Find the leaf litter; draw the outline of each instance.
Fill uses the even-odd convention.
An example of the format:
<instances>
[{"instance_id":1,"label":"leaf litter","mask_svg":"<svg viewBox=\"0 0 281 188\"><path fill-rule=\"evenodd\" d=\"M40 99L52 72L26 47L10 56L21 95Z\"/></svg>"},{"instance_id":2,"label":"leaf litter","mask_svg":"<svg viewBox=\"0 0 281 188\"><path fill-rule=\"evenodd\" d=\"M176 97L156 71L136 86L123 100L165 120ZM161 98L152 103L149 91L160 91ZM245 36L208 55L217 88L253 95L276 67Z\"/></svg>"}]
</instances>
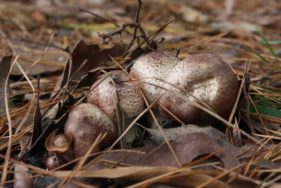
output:
<instances>
[{"instance_id":1,"label":"leaf litter","mask_svg":"<svg viewBox=\"0 0 281 188\"><path fill-rule=\"evenodd\" d=\"M0 129L1 171L5 168L3 164L8 164L8 173L2 186L28 187L32 184L37 187L58 186L66 182L65 187L111 187L124 186L135 187L279 187L281 177L276 172L280 171L280 109L281 104L280 87L280 27L277 23L280 19L280 7L277 1L265 1L246 2L241 0L233 1L199 1L187 3L182 1L175 2L154 0L150 2L132 1L101 2L97 4L86 4L67 1L61 6L50 4L44 10L37 1L37 6L28 3L3 1L0 7L1 60L0 89ZM160 130L150 128L147 115L140 116L137 122L143 133L138 142L128 148L120 148L116 146L110 150L97 153L89 153L84 158L71 161L53 170L45 170L44 162L48 152L45 144L51 134L63 133L63 125L70 110L84 100L90 86L104 70L115 70L121 66L126 70L130 65L130 60L157 48L168 50L182 58L197 52L217 52L233 69L239 78L244 78L246 63L251 63L247 74L251 79L241 96L233 118L235 122L233 127L226 127L221 122L203 126L189 125L182 125L178 122L172 128ZM25 74L13 67L9 80L9 108L13 135L9 162L4 160L8 147L7 143L8 134L7 118L4 112L5 97L3 88L7 79L11 57L4 56L11 53L15 56L20 55L17 60ZM21 119L26 119L28 115L31 119L21 129L17 129ZM77 10L73 5L96 14L96 16ZM29 94L36 96L36 103L29 98ZM155 12L155 7L167 11ZM34 92L29 84L33 82ZM249 139L243 132L255 139ZM172 16L177 19L170 23ZM176 162L175 157L179 160L181 166ZM20 99L17 105L14 99Z\"/></svg>"}]
</instances>

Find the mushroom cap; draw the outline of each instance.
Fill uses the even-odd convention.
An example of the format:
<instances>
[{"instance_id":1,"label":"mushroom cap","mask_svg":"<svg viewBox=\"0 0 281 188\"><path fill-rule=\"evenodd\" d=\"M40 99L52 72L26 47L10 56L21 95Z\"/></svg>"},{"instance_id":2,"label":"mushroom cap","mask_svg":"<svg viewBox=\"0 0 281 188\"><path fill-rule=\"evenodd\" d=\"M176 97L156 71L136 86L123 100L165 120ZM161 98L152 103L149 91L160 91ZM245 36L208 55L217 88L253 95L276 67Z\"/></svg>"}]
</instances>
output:
<instances>
[{"instance_id":1,"label":"mushroom cap","mask_svg":"<svg viewBox=\"0 0 281 188\"><path fill-rule=\"evenodd\" d=\"M51 155L47 157L44 162L46 167L47 167L48 170L51 170L57 168L61 165L60 159L55 155Z\"/></svg>"},{"instance_id":2,"label":"mushroom cap","mask_svg":"<svg viewBox=\"0 0 281 188\"><path fill-rule=\"evenodd\" d=\"M52 132L47 138L45 142L45 146L47 150L47 151L51 152L62 153L66 152L70 147L70 146L69 142L64 134L56 134L56 132Z\"/></svg>"},{"instance_id":3,"label":"mushroom cap","mask_svg":"<svg viewBox=\"0 0 281 188\"><path fill-rule=\"evenodd\" d=\"M56 154L56 156L59 160L60 158L60 163L62 163L62 161L69 161L73 160L74 156L71 146L67 138L64 134L57 134L57 131L54 131L47 137L45 142L45 146L48 152L49 153Z\"/></svg>"},{"instance_id":4,"label":"mushroom cap","mask_svg":"<svg viewBox=\"0 0 281 188\"><path fill-rule=\"evenodd\" d=\"M143 55L137 59L135 61L131 69L130 74L131 76L139 82L146 96L149 103L151 103L159 98L161 94L161 87L156 87L162 85L163 81L166 77L168 72L176 65L179 60L178 58L169 55L159 51L154 51L147 54Z\"/></svg>"},{"instance_id":5,"label":"mushroom cap","mask_svg":"<svg viewBox=\"0 0 281 188\"><path fill-rule=\"evenodd\" d=\"M96 106L92 104L86 103L82 103L72 109L65 124L64 129L64 133L68 140L73 142L73 150L76 158L84 155L92 145L100 133L107 133L106 137L99 143L97 147L93 149L93 152L98 151L110 145L115 139L117 134L117 130L114 124L108 116Z\"/></svg>"},{"instance_id":6,"label":"mushroom cap","mask_svg":"<svg viewBox=\"0 0 281 188\"><path fill-rule=\"evenodd\" d=\"M117 122L117 107L124 112L126 118L133 118L140 114L144 110L145 106L144 101L142 97L140 88L131 80L129 78L125 72L120 70L116 71L113 71L106 74L101 77L98 81L93 84L87 97L87 102L96 105L110 117L112 121Z\"/></svg>"},{"instance_id":7,"label":"mushroom cap","mask_svg":"<svg viewBox=\"0 0 281 188\"><path fill-rule=\"evenodd\" d=\"M204 111L193 105L191 101L201 104L205 104L222 117L226 118L230 113L236 99L239 88L239 83L231 68L216 55L212 54L197 54L195 55L191 55L177 64L168 75L166 81L170 84L165 84L166 92L160 100L160 103L182 121L185 123L198 123L196 124L210 123L214 118L212 117ZM169 116L167 112L162 108L160 106L160 112L166 116ZM179 93L185 97L185 98L178 95Z\"/></svg>"}]
</instances>

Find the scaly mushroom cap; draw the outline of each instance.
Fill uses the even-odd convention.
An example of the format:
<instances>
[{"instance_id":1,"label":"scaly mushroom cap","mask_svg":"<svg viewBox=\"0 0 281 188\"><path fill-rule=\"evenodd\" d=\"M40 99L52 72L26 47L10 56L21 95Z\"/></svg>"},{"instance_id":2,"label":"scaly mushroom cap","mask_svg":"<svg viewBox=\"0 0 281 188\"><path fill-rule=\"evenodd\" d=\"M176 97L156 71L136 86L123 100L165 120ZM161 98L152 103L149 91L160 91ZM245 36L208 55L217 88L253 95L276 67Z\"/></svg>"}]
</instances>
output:
<instances>
[{"instance_id":1,"label":"scaly mushroom cap","mask_svg":"<svg viewBox=\"0 0 281 188\"><path fill-rule=\"evenodd\" d=\"M124 112L126 118L134 118L143 111L145 107L140 88L129 79L125 72L121 71L112 71L107 74L103 75L91 88L87 98L87 102L96 105L110 117L112 121L117 122L117 107Z\"/></svg>"},{"instance_id":2,"label":"scaly mushroom cap","mask_svg":"<svg viewBox=\"0 0 281 188\"><path fill-rule=\"evenodd\" d=\"M94 151L99 151L99 150L109 146L115 139L117 134L117 130L114 124L107 115L96 106L92 104L86 103L82 103L72 109L65 124L64 133L68 140L73 142L73 149L76 158L84 155L92 145L100 133L107 133L106 137L104 138L96 148L94 148Z\"/></svg>"},{"instance_id":3,"label":"scaly mushroom cap","mask_svg":"<svg viewBox=\"0 0 281 188\"><path fill-rule=\"evenodd\" d=\"M191 55L182 61L179 62L172 70L167 77L167 84L164 85L168 90L160 100L160 103L181 120L186 123L210 123L213 118L205 112L201 110L188 101L196 102L202 105L202 103L206 104L218 114L223 117L229 116L236 99L239 88L239 83L231 68L217 56L213 54L198 54L196 55ZM169 116L167 112L160 106L160 110L164 115ZM185 96L185 99L180 96L174 93L179 93Z\"/></svg>"},{"instance_id":4,"label":"scaly mushroom cap","mask_svg":"<svg viewBox=\"0 0 281 188\"><path fill-rule=\"evenodd\" d=\"M153 51L153 52L143 55L137 59L135 60L134 64L131 69L130 74L133 78L140 82L141 87L142 87L146 97L147 97L149 103L151 103L159 98L161 93L161 88L156 86L161 86L166 77L168 72L170 72L172 68L176 65L179 60L175 57L167 55L162 52L157 51Z\"/></svg>"}]
</instances>

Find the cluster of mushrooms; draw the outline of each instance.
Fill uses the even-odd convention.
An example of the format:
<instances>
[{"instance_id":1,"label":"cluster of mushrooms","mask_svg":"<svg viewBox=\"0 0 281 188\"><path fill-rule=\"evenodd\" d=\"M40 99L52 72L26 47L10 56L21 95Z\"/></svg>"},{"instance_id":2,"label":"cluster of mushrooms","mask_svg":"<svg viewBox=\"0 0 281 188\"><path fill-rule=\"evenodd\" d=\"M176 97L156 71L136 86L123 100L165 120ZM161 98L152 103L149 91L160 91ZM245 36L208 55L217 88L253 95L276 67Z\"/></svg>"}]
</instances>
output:
<instances>
[{"instance_id":1,"label":"cluster of mushrooms","mask_svg":"<svg viewBox=\"0 0 281 188\"><path fill-rule=\"evenodd\" d=\"M228 117L236 100L237 95L239 88L239 82L230 66L224 62L216 54L198 54L190 55L181 61L176 57L160 51L153 51L140 57L134 61L129 73L123 70L118 70L104 73L92 86L88 94L86 103L79 104L72 109L64 126L64 134L51 134L46 141L47 150L52 154L46 160L46 165L49 170L57 167L76 158L82 157L91 147L100 133L106 133L105 138L92 149L92 152L99 152L112 145L120 134L120 127L118 127L121 116L125 121L125 125L127 126L146 109L152 109L159 119L160 118L167 120L176 120L185 124L206 124L212 122L214 119L210 112L214 113L224 118Z\"/></svg>"}]
</instances>

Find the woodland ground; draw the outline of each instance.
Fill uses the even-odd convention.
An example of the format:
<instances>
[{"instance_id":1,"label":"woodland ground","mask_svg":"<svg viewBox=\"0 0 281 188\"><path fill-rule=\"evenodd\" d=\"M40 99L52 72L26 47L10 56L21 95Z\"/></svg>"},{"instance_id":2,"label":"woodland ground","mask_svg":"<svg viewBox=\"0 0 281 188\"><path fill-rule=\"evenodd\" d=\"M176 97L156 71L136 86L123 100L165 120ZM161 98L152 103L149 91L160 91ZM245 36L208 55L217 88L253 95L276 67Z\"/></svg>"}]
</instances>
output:
<instances>
[{"instance_id":1,"label":"woodland ground","mask_svg":"<svg viewBox=\"0 0 281 188\"><path fill-rule=\"evenodd\" d=\"M81 187L121 187L125 186L138 187L269 187L274 188L281 187L281 66L281 2L277 0L198 0L194 1L182 0L144 0L141 8L138 1L131 0L97 1L85 0L77 2L73 0L43 1L39 0L19 1L1 0L0 5L0 76L0 156L1 186L12 187L14 182L20 187L33 187L61 186L70 182ZM229 120L231 127L218 123L220 134L208 127L205 132L209 137L224 144L220 148L230 153L234 152L236 163L230 158L218 154L217 149L207 150L214 140L206 140L195 134L192 138L202 142L182 146L200 148L185 156L193 159L179 168L167 160L167 165L153 166L140 164L129 165L132 161L125 165L119 161L124 155L130 158L138 158L138 152L134 152L132 147L128 150L116 150L117 154L103 160L109 164L99 169L85 171L84 166L87 156L80 160L72 170L68 168L47 171L43 163L47 152L45 145L46 137L56 130L61 131L69 110L74 105L83 101L86 92L96 76L96 70L106 67L126 66L133 59L157 46L161 50L167 50L183 59L189 54L208 52L216 53L231 66L241 81L241 89L238 97L239 103L233 110L233 117ZM224 168L219 162L210 160L215 155L224 163ZM92 181L85 181L85 176ZM59 78L64 81L58 83ZM228 164L232 168L225 168Z\"/></svg>"}]
</instances>

